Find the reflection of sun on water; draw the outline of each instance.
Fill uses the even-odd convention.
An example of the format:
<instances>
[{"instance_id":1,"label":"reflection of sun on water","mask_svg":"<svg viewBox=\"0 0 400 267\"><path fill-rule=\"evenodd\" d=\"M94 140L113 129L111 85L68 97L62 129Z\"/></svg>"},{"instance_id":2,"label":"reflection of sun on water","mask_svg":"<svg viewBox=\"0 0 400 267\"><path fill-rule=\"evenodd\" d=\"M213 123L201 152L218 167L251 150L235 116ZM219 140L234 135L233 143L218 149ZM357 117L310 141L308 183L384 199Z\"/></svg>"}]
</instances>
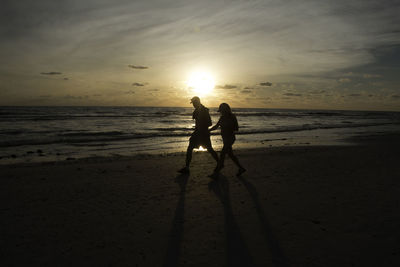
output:
<instances>
[{"instance_id":1,"label":"reflection of sun on water","mask_svg":"<svg viewBox=\"0 0 400 267\"><path fill-rule=\"evenodd\" d=\"M191 73L189 77L188 76L187 85L188 85L190 89L191 87L195 93L200 96L204 96L208 94L213 90L215 85L215 81L213 77L210 73L202 71L196 71L192 73Z\"/></svg>"},{"instance_id":2,"label":"reflection of sun on water","mask_svg":"<svg viewBox=\"0 0 400 267\"><path fill-rule=\"evenodd\" d=\"M199 146L199 148L195 150L198 151L207 151L207 149L202 147L203 146Z\"/></svg>"}]
</instances>

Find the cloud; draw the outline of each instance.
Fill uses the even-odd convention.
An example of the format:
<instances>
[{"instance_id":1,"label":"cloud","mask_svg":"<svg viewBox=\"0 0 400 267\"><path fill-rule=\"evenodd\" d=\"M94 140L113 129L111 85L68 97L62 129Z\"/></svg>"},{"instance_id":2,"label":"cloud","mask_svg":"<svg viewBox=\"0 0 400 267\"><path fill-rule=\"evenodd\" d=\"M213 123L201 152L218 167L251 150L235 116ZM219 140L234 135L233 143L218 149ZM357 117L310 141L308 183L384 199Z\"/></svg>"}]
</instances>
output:
<instances>
[{"instance_id":1,"label":"cloud","mask_svg":"<svg viewBox=\"0 0 400 267\"><path fill-rule=\"evenodd\" d=\"M312 94L321 94L325 93L325 90L318 90L320 91L316 90L316 91L309 92Z\"/></svg>"},{"instance_id":2,"label":"cloud","mask_svg":"<svg viewBox=\"0 0 400 267\"><path fill-rule=\"evenodd\" d=\"M147 69L150 67L137 65L130 65L132 64L128 65L129 68L136 69Z\"/></svg>"},{"instance_id":3,"label":"cloud","mask_svg":"<svg viewBox=\"0 0 400 267\"><path fill-rule=\"evenodd\" d=\"M64 80L69 80L69 78L65 77Z\"/></svg>"},{"instance_id":4,"label":"cloud","mask_svg":"<svg viewBox=\"0 0 400 267\"><path fill-rule=\"evenodd\" d=\"M382 77L382 75L376 74L363 74L363 78L369 79L370 78L378 78Z\"/></svg>"},{"instance_id":5,"label":"cloud","mask_svg":"<svg viewBox=\"0 0 400 267\"><path fill-rule=\"evenodd\" d=\"M131 86L145 86L145 84L140 83L136 82L131 84L133 85Z\"/></svg>"},{"instance_id":6,"label":"cloud","mask_svg":"<svg viewBox=\"0 0 400 267\"><path fill-rule=\"evenodd\" d=\"M234 89L238 87L234 85L225 84L224 86L220 85L217 85L216 88L219 89Z\"/></svg>"},{"instance_id":7,"label":"cloud","mask_svg":"<svg viewBox=\"0 0 400 267\"><path fill-rule=\"evenodd\" d=\"M303 95L301 94L289 93L285 93L282 95L289 96L294 96L299 97Z\"/></svg>"},{"instance_id":8,"label":"cloud","mask_svg":"<svg viewBox=\"0 0 400 267\"><path fill-rule=\"evenodd\" d=\"M354 93L356 94L350 94L347 96L354 97L359 97L362 95L360 94Z\"/></svg>"},{"instance_id":9,"label":"cloud","mask_svg":"<svg viewBox=\"0 0 400 267\"><path fill-rule=\"evenodd\" d=\"M272 83L270 82L262 82L258 85L263 86L272 86Z\"/></svg>"},{"instance_id":10,"label":"cloud","mask_svg":"<svg viewBox=\"0 0 400 267\"><path fill-rule=\"evenodd\" d=\"M60 75L63 73L59 72L53 72L55 71L51 72L42 72L39 74L46 75Z\"/></svg>"},{"instance_id":11,"label":"cloud","mask_svg":"<svg viewBox=\"0 0 400 267\"><path fill-rule=\"evenodd\" d=\"M260 98L254 97L246 97L245 100L251 102L252 101L256 101L260 100Z\"/></svg>"},{"instance_id":12,"label":"cloud","mask_svg":"<svg viewBox=\"0 0 400 267\"><path fill-rule=\"evenodd\" d=\"M351 79L347 78L342 78L337 81L340 83L346 83L351 82Z\"/></svg>"},{"instance_id":13,"label":"cloud","mask_svg":"<svg viewBox=\"0 0 400 267\"><path fill-rule=\"evenodd\" d=\"M160 90L158 89L150 89L147 91L152 92L158 92Z\"/></svg>"},{"instance_id":14,"label":"cloud","mask_svg":"<svg viewBox=\"0 0 400 267\"><path fill-rule=\"evenodd\" d=\"M343 74L339 75L341 76L346 77L351 77L354 79L364 78L365 79L380 78L383 76L379 74L361 73L348 72ZM338 81L341 82L349 82L352 80L349 78L341 78L337 77L339 78Z\"/></svg>"},{"instance_id":15,"label":"cloud","mask_svg":"<svg viewBox=\"0 0 400 267\"><path fill-rule=\"evenodd\" d=\"M41 95L38 97L43 98L50 98L53 96L51 95Z\"/></svg>"},{"instance_id":16,"label":"cloud","mask_svg":"<svg viewBox=\"0 0 400 267\"><path fill-rule=\"evenodd\" d=\"M352 72L348 72L341 75L344 75L342 76L349 77L353 77L356 75Z\"/></svg>"},{"instance_id":17,"label":"cloud","mask_svg":"<svg viewBox=\"0 0 400 267\"><path fill-rule=\"evenodd\" d=\"M246 94L252 93L252 91L248 89L244 89L246 90L242 90L241 93Z\"/></svg>"},{"instance_id":18,"label":"cloud","mask_svg":"<svg viewBox=\"0 0 400 267\"><path fill-rule=\"evenodd\" d=\"M88 95L80 96L65 95L63 98L66 99L88 99L89 97Z\"/></svg>"},{"instance_id":19,"label":"cloud","mask_svg":"<svg viewBox=\"0 0 400 267\"><path fill-rule=\"evenodd\" d=\"M122 93L124 94L135 94L135 91L129 90L124 92Z\"/></svg>"},{"instance_id":20,"label":"cloud","mask_svg":"<svg viewBox=\"0 0 400 267\"><path fill-rule=\"evenodd\" d=\"M63 71L74 69L74 79L85 76L85 81L76 85L78 92L87 91L87 85L93 85L101 74L104 79L116 79L128 81L128 88L122 87L121 91L142 88L129 85L134 81L120 75L112 66L119 66L132 74L148 74L160 70L167 70L146 79L152 83L166 84L170 81L182 81L182 71L200 62L211 62L217 70L220 65L227 66L225 78L233 77L237 80L227 80L238 85L238 89L223 91L233 93L243 88L237 81L254 86L256 90L269 90L278 86L277 81L298 82L292 75L314 74L316 85L308 84L306 89L314 87L333 91L340 90L338 79L349 78L353 81L374 78L368 73L381 73L382 68L362 68L365 64L380 63L381 58L393 65L397 57L388 58L378 52L386 47L398 45L400 41L398 29L400 21L398 1L388 0L320 1L316 0L302 1L230 1L228 6L225 1L120 1L84 1L78 5L73 1L67 0L57 3L47 0L35 1L23 0L17 1L5 0L0 13L0 55L3 60L3 68L12 73L18 73L20 67L12 62L29 62L29 69L36 72L44 68L54 68L56 63L63 62ZM30 81L15 85L28 88ZM380 87L395 87L397 81ZM334 77L320 77L331 73L337 73ZM46 77L62 80L62 75ZM307 90L302 90L303 96L310 94ZM391 72L385 72L384 76L389 78ZM364 89L370 91L378 90L372 87ZM337 74L345 71L349 76ZM244 77L246 73L252 76L248 79ZM54 32L54 24L58 30ZM267 80L275 80L273 84Z\"/></svg>"}]
</instances>

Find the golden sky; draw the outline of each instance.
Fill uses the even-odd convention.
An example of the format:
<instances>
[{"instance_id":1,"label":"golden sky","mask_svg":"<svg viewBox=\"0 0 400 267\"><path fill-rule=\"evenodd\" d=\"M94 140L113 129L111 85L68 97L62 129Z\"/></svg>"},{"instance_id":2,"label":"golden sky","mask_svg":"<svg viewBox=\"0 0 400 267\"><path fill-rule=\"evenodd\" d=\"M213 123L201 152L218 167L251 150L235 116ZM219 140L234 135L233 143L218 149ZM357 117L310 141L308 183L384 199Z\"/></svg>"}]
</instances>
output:
<instances>
[{"instance_id":1,"label":"golden sky","mask_svg":"<svg viewBox=\"0 0 400 267\"><path fill-rule=\"evenodd\" d=\"M190 79L197 73L207 73L215 86L209 93L201 96L206 106L216 106L223 101L237 107L387 110L400 110L400 79L398 75L400 68L400 3L395 1L316 1L260 1L256 0L230 1L171 1L80 1L74 0L52 1L6 1L2 4L0 30L0 105L28 105L189 106L189 98L198 93Z\"/></svg>"}]
</instances>

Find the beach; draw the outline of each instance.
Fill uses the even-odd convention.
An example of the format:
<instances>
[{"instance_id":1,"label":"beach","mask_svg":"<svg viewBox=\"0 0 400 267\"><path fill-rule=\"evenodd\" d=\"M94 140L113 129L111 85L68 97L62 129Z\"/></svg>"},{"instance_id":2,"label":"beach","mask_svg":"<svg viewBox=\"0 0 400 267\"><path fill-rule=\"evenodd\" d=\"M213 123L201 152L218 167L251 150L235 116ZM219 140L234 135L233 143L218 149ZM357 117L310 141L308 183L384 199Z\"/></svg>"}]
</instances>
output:
<instances>
[{"instance_id":1,"label":"beach","mask_svg":"<svg viewBox=\"0 0 400 267\"><path fill-rule=\"evenodd\" d=\"M219 180L208 178L216 164L207 152L194 152L190 175L180 175L175 171L184 165L184 153L93 158L52 162L13 164L0 166L0 236L0 266L271 266L398 266L400 262L399 206L400 202L400 170L398 153L400 146L398 135L358 139L358 143L346 146L295 146L237 150L237 155L248 171L240 177L236 177L236 168L228 158Z\"/></svg>"},{"instance_id":2,"label":"beach","mask_svg":"<svg viewBox=\"0 0 400 267\"><path fill-rule=\"evenodd\" d=\"M146 1L6 0L1 2L0 31L0 224L0 267L271 267L400 267L400 0L364 1L265 1L259 0L225 1Z\"/></svg>"}]
</instances>

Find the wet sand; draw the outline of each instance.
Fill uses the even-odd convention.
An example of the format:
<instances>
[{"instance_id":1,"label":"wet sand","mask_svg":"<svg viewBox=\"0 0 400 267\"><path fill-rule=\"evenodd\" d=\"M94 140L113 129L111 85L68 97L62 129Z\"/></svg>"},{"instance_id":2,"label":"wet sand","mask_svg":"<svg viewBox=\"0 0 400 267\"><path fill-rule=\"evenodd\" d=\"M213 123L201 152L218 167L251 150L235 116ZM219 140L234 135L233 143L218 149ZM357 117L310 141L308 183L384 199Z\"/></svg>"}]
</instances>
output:
<instances>
[{"instance_id":1,"label":"wet sand","mask_svg":"<svg viewBox=\"0 0 400 267\"><path fill-rule=\"evenodd\" d=\"M132 158L105 158L46 163L0 166L0 266L271 266L399 266L400 262L400 184L399 137L387 138L372 137L352 146L300 147L277 147L266 149L237 151L237 155L248 171L239 178L235 176L236 168L228 158L219 180L213 180L208 177L215 165L208 152L194 152L190 176L176 173L184 162L184 154L157 156L136 156Z\"/></svg>"}]
</instances>

